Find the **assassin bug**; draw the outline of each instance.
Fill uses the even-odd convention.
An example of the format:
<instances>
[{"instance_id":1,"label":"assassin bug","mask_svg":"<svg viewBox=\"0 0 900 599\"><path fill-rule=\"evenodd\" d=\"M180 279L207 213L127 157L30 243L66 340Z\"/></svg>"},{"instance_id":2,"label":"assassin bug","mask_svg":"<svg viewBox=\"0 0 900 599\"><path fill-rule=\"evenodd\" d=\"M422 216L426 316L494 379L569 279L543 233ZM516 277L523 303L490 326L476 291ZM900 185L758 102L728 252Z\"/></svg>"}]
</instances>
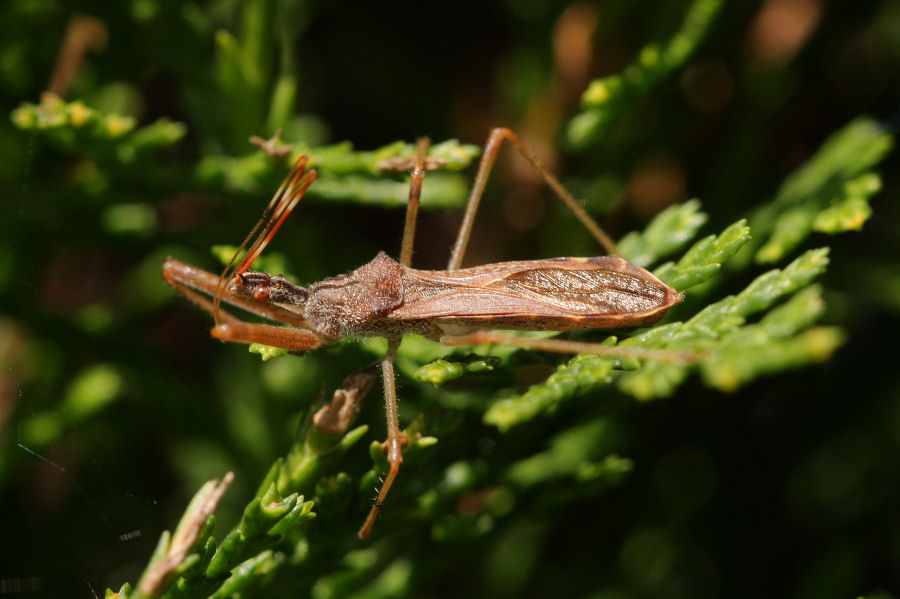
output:
<instances>
[{"instance_id":1,"label":"assassin bug","mask_svg":"<svg viewBox=\"0 0 900 599\"><path fill-rule=\"evenodd\" d=\"M164 280L216 319L210 335L224 341L264 344L295 351L314 349L349 335L386 337L388 348L381 365L386 409L387 439L384 445L390 467L370 513L358 534L366 539L398 473L405 439L399 425L394 367L395 356L404 334L416 333L448 345L511 345L562 353L589 352L613 356L687 361L692 357L662 350L611 347L597 343L521 337L497 330L567 330L634 326L655 323L682 299L680 294L646 271L618 257L562 258L498 263L460 269L482 192L503 141L510 141L610 254L618 253L613 242L511 130L498 127L488 138L446 271L417 270L410 267L417 214L425 169L437 165L426 157L429 140L419 139L415 162L399 160L393 167L412 167L409 198L399 262L380 252L372 261L350 273L326 279L305 288L292 283L283 276L249 270L316 177L315 170L306 170L307 156L300 156L269 204L266 211L221 276L170 259L163 265ZM219 308L221 301L288 326L248 323ZM233 268L242 249L248 248L246 256Z\"/></svg>"}]
</instances>

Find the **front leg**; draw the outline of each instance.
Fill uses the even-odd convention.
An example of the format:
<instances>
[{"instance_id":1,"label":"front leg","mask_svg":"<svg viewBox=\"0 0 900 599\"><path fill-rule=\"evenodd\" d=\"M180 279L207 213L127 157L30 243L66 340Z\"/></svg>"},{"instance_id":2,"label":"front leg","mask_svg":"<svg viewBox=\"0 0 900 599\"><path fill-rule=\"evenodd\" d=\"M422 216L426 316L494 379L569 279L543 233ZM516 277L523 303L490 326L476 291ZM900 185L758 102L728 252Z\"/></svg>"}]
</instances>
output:
<instances>
[{"instance_id":1,"label":"front leg","mask_svg":"<svg viewBox=\"0 0 900 599\"><path fill-rule=\"evenodd\" d=\"M212 328L210 332L211 336L224 341L243 343L257 343L276 347L292 351L303 351L320 347L323 343L323 339L316 333L308 329L284 327L272 325L247 323L237 320L232 322L222 323Z\"/></svg>"},{"instance_id":2,"label":"front leg","mask_svg":"<svg viewBox=\"0 0 900 599\"><path fill-rule=\"evenodd\" d=\"M308 328L309 324L302 316L302 311L292 306L283 306L226 292L220 300L263 317L288 323L295 327L284 327L258 323L247 323L219 308L217 302L206 296L214 296L224 288L223 279L204 270L170 259L164 263L163 274L167 283L196 305L214 317L218 323L210 332L211 336L224 341L244 343L260 343L294 351L302 351L319 347L327 341Z\"/></svg>"},{"instance_id":3,"label":"front leg","mask_svg":"<svg viewBox=\"0 0 900 599\"><path fill-rule=\"evenodd\" d=\"M303 316L302 309L295 306L279 305L255 299L251 296L242 296L226 291L226 283L222 278L204 270L169 258L163 265L163 276L166 282L181 294L200 308L208 313L218 322L230 323L241 321L222 309L216 304L223 302L270 320L279 321L302 328L309 328L309 324Z\"/></svg>"}]
</instances>

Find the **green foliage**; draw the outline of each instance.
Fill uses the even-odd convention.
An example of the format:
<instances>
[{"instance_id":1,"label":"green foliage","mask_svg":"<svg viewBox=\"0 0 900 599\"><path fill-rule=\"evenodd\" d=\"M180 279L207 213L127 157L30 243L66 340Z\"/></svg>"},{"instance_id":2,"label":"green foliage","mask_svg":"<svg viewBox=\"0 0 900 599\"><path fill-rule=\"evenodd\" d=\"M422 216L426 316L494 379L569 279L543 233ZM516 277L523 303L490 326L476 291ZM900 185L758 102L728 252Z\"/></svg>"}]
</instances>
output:
<instances>
[{"instance_id":1,"label":"green foliage","mask_svg":"<svg viewBox=\"0 0 900 599\"><path fill-rule=\"evenodd\" d=\"M459 356L449 356L427 363L415 371L414 378L420 381L437 384L458 378L468 373L479 373L492 370L501 362L497 356L482 356L474 354Z\"/></svg>"},{"instance_id":2,"label":"green foliage","mask_svg":"<svg viewBox=\"0 0 900 599\"><path fill-rule=\"evenodd\" d=\"M881 178L870 170L881 161L893 146L893 137L872 119L861 118L854 121L828 139L813 159L786 179L771 203L757 210L751 219L751 225L760 242L755 249L755 261L762 263L770 263L778 261L804 241L813 232L836 233L859 230L871 214L869 199L881 189Z\"/></svg>"},{"instance_id":3,"label":"green foliage","mask_svg":"<svg viewBox=\"0 0 900 599\"><path fill-rule=\"evenodd\" d=\"M98 364L76 375L69 384L59 406L55 409L33 414L21 423L21 443L30 448L39 449L47 447L67 431L101 411L120 395L123 382L122 377L113 367L107 364Z\"/></svg>"},{"instance_id":4,"label":"green foliage","mask_svg":"<svg viewBox=\"0 0 900 599\"><path fill-rule=\"evenodd\" d=\"M122 164L133 164L146 155L177 143L183 138L187 127L182 123L174 122L164 118L145 126L137 127L135 117L114 113L105 113L87 106L80 100L67 103L57 96L47 94L39 104L25 103L11 113L11 120L19 129L41 133L68 150L91 155L96 159L115 160Z\"/></svg>"},{"instance_id":5,"label":"green foliage","mask_svg":"<svg viewBox=\"0 0 900 599\"><path fill-rule=\"evenodd\" d=\"M636 265L646 268L659 259L676 251L689 242L706 222L707 216L700 211L700 201L691 200L681 204L672 206L659 213L643 232L633 232L624 237L618 244L623 256Z\"/></svg>"},{"instance_id":6,"label":"green foliage","mask_svg":"<svg viewBox=\"0 0 900 599\"><path fill-rule=\"evenodd\" d=\"M731 7L718 0L641 4L514 2L487 14L481 4L434 5L438 16L363 4L352 7L252 0L205 5L138 1L101 9L108 50L79 55L66 88L43 94L63 40L78 19L58 0L15 1L0 7L0 92L11 119L0 124L0 177L8 192L0 243L0 479L3 590L74 596L109 586L105 597L359 597L452 596L692 597L779 594L801 597L888 596L896 554L898 380L894 366L900 291L897 256L893 130L865 114L895 110L897 11L832 7L816 16L798 47L779 46L763 7ZM425 268L442 265L481 150L473 144L489 125L511 125L593 213L621 235L620 252L684 294L659 324L638 330L533 333L605 344L621 354L569 357L507 347L450 348L410 335L396 356L400 417L407 438L403 466L370 540L355 537L387 470L377 365L387 348L382 339L350 339L301 355L265 346L233 347L208 338L209 319L163 284L159 266L170 256L218 273L299 154L319 173L307 197L254 266L308 283L354 268L381 250L397 255L416 137L426 132L441 141L431 144L414 265ZM588 234L518 167L525 162L503 150L489 184L467 259L522 259L596 252ZM173 532L162 531L198 489ZM697 90L721 103L695 103ZM562 140L573 155L554 153Z\"/></svg>"},{"instance_id":7,"label":"green foliage","mask_svg":"<svg viewBox=\"0 0 900 599\"><path fill-rule=\"evenodd\" d=\"M409 188L408 181L393 181L382 177L381 164L394 158L415 158L415 145L398 141L372 151L355 152L350 142L321 147L297 146L295 153L308 153L311 158L311 165L321 173L315 186L310 189L310 197L326 200L344 201L388 207L405 206ZM209 156L197 166L197 178L205 185L217 185L234 192L259 193L264 184L270 187L278 184L273 175L276 165L261 152L242 157ZM423 190L422 203L425 207L452 207L461 205L467 190L464 176L442 173L430 177L428 189ZM446 170L460 170L469 164L480 152L476 146L460 144L454 139L431 145L428 156L444 161Z\"/></svg>"},{"instance_id":8,"label":"green foliage","mask_svg":"<svg viewBox=\"0 0 900 599\"><path fill-rule=\"evenodd\" d=\"M643 96L648 94L666 77L682 67L704 37L723 4L722 0L694 0L679 29L664 46L657 44L649 44L641 49L635 62L624 69L621 74L615 74L592 81L582 95L581 100L582 111L571 120L567 132L567 138L570 143L580 147L598 139L609 125L620 117L626 108L631 106Z\"/></svg>"},{"instance_id":9,"label":"green foliage","mask_svg":"<svg viewBox=\"0 0 900 599\"><path fill-rule=\"evenodd\" d=\"M81 154L105 166L146 166L147 154L177 143L185 135L185 125L164 119L137 129L134 117L115 114L104 114L77 101L67 103L55 96L48 96L38 105L26 103L12 112L12 121L18 128L43 135L59 145L64 151ZM331 201L345 201L387 207L405 206L409 182L385 179L383 172L393 170L382 165L394 158L415 158L415 144L397 141L372 151L355 151L349 142L316 147L301 143L284 146L295 156L305 152L311 157L310 166L319 170L320 176L309 197ZM284 161L268 155L261 149L241 156L208 155L196 165L188 181L171 181L176 184L197 186L206 190L225 190L232 193L263 194L275 188L284 173ZM467 192L466 180L462 175L442 173L431 177L422 197L422 206L437 208L460 206ZM427 156L440 161L443 169L457 171L467 167L480 151L476 146L449 140L431 145ZM106 216L111 228L135 228L134 224L121 222L141 217L130 206L127 213L123 208ZM103 189L111 183L104 180Z\"/></svg>"},{"instance_id":10,"label":"green foliage","mask_svg":"<svg viewBox=\"0 0 900 599\"><path fill-rule=\"evenodd\" d=\"M620 345L625 347L675 350L699 356L695 363L670 363L654 360L636 369L625 372L617 369L615 359L597 356L579 356L562 366L544 384L533 386L524 395L495 403L485 414L485 422L503 429L529 420L573 396L616 381L619 388L641 400L669 396L684 382L689 371L699 367L707 384L729 392L760 375L828 358L839 345L840 334L830 329L799 333L811 324L810 316L820 315L822 310L806 312L795 309L796 305L806 306L812 301L805 295L766 315L759 324L746 325L747 317L769 308L776 300L806 286L825 269L827 249L810 251L798 258L782 271L776 269L759 276L736 296L730 296L709 305L686 322L672 322L631 337ZM707 262L716 269L703 271L709 277L720 265L713 258L733 255L742 243L749 239L747 229L740 220L716 238L704 238L684 255L682 271L695 272L697 262ZM699 281L696 276L686 277L676 270L669 281L692 280L694 285Z\"/></svg>"},{"instance_id":11,"label":"green foliage","mask_svg":"<svg viewBox=\"0 0 900 599\"><path fill-rule=\"evenodd\" d=\"M599 419L570 429L561 433L549 441L547 450L515 463L506 471L504 479L516 486L525 489L547 482L572 477L582 480L608 478L611 487L634 467L631 461L615 455L605 455L615 432L610 430L614 425L607 420ZM591 458L596 455L602 456L599 462L593 462Z\"/></svg>"}]
</instances>

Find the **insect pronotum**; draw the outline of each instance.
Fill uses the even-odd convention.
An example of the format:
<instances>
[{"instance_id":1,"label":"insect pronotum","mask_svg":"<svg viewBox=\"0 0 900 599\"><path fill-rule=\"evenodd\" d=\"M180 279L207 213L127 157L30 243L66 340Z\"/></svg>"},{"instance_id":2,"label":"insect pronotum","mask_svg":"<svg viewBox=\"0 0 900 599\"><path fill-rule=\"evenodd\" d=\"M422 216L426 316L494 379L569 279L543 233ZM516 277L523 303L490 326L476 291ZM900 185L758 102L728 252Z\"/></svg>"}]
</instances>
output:
<instances>
[{"instance_id":1,"label":"insect pronotum","mask_svg":"<svg viewBox=\"0 0 900 599\"><path fill-rule=\"evenodd\" d=\"M362 539L368 536L400 468L405 439L399 424L393 362L404 334L416 333L448 345L511 345L563 353L589 352L606 355L673 360L691 358L668 351L616 347L561 339L533 339L500 332L504 330L566 330L633 326L655 323L682 299L680 294L643 269L615 256L514 261L460 269L482 192L503 140L511 142L609 253L618 254L612 241L512 131L499 127L490 133L446 271L429 271L410 268L416 218L427 159L428 139L419 140L412 172L406 221L399 262L380 252L372 261L348 274L331 277L303 288L278 275L249 270L316 177L315 170L306 170L307 156L300 156L270 202L264 214L220 277L172 259L163 265L164 280L216 319L210 335L224 341L264 344L295 351L311 350L346 336L378 336L386 338L389 347L381 363L388 437L384 445L390 467L370 512L358 534ZM288 327L245 322L219 307L222 301ZM238 254L246 247L247 255L234 267Z\"/></svg>"}]
</instances>

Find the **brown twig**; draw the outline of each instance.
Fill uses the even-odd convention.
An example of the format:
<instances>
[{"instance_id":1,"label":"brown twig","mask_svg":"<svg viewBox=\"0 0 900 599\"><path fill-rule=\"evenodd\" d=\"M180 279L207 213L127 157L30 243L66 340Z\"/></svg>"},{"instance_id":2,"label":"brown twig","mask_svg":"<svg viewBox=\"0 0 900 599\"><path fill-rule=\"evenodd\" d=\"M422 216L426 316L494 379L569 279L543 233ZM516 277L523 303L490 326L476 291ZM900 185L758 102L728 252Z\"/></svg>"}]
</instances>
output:
<instances>
[{"instance_id":1,"label":"brown twig","mask_svg":"<svg viewBox=\"0 0 900 599\"><path fill-rule=\"evenodd\" d=\"M208 520L215 510L221 498L234 478L233 472L228 472L221 480L211 479L197 492L175 531L165 554L153 561L138 583L138 591L145 596L151 597L159 594L185 559L197 541L200 533Z\"/></svg>"}]
</instances>

